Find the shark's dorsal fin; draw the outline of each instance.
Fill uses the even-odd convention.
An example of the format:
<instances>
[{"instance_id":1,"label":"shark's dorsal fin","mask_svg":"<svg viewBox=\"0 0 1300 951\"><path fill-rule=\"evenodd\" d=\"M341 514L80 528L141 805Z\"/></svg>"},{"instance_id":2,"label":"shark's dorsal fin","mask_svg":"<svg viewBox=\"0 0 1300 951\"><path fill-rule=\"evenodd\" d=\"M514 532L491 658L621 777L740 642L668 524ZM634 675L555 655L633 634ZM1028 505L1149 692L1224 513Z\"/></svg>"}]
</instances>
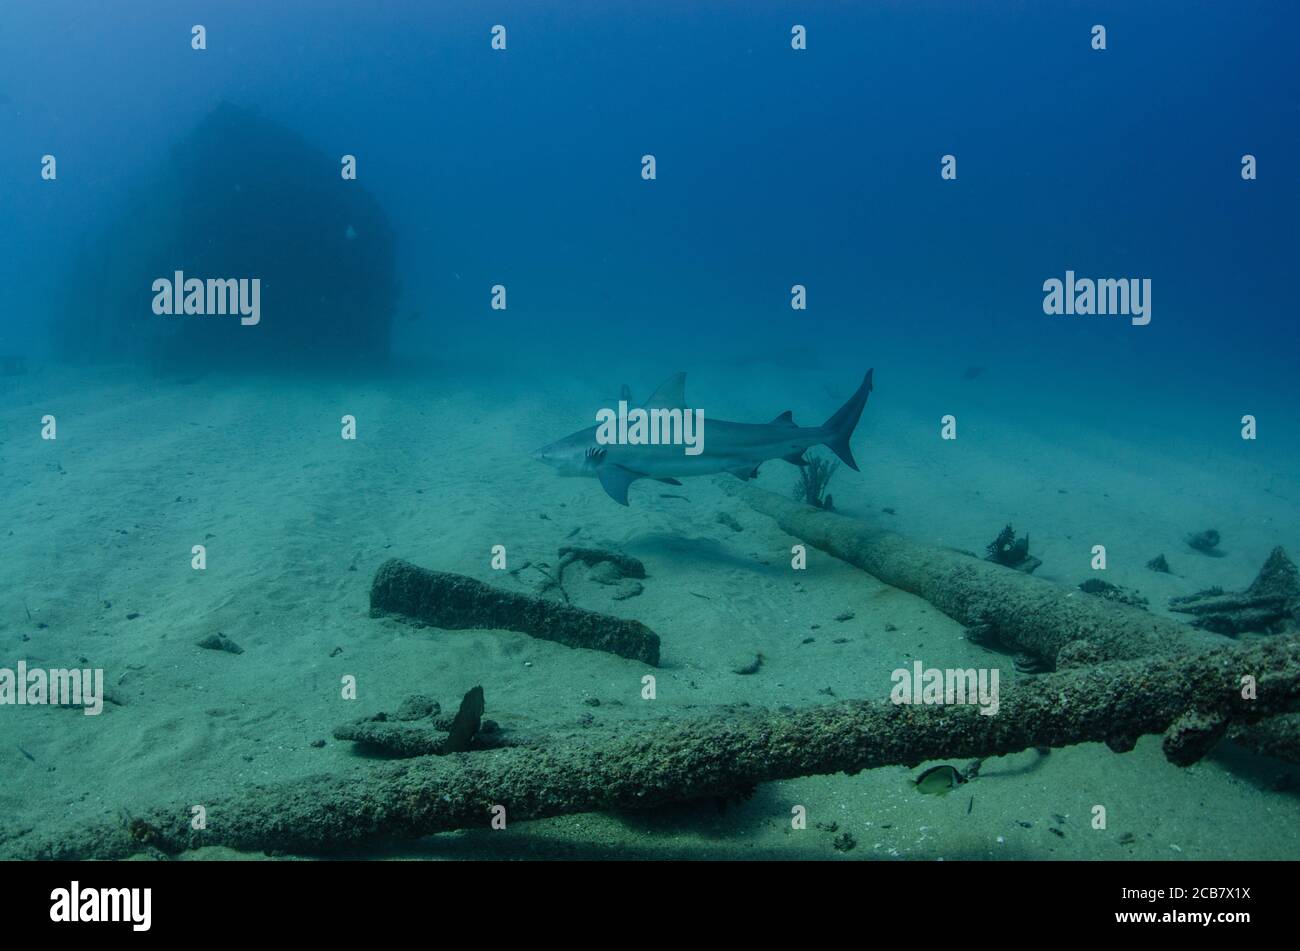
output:
<instances>
[{"instance_id":1,"label":"shark's dorsal fin","mask_svg":"<svg viewBox=\"0 0 1300 951\"><path fill-rule=\"evenodd\" d=\"M771 424L777 424L793 426L797 425L793 419L792 411L788 410L774 418Z\"/></svg>"},{"instance_id":2,"label":"shark's dorsal fin","mask_svg":"<svg viewBox=\"0 0 1300 951\"><path fill-rule=\"evenodd\" d=\"M684 392L685 372L679 372L662 383L646 401L642 406L646 409L682 409L686 408Z\"/></svg>"}]
</instances>

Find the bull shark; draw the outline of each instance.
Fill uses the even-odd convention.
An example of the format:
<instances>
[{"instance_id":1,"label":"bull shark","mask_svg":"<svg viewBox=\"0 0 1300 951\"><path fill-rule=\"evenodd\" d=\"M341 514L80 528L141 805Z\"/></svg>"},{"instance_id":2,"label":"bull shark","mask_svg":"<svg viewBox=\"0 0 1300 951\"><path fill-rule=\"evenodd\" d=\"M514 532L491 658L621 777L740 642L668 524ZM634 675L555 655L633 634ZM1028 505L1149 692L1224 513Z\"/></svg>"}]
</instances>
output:
<instances>
[{"instance_id":1,"label":"bull shark","mask_svg":"<svg viewBox=\"0 0 1300 951\"><path fill-rule=\"evenodd\" d=\"M817 444L830 448L850 469L859 470L849 444L873 386L873 370L869 369L857 391L819 427L798 426L788 410L767 423L743 423L712 419L704 420L699 453L688 455L680 444L636 445L598 442L596 426L589 427L533 452L531 457L556 469L561 476L597 478L608 496L627 507L629 485L642 478L680 486L678 478L728 472L746 481L756 476L761 463L778 457L797 466L807 466L806 451ZM647 411L678 411L683 415L690 413L685 402L685 373L678 373L663 383L641 407ZM625 386L621 394L626 399L628 391Z\"/></svg>"}]
</instances>

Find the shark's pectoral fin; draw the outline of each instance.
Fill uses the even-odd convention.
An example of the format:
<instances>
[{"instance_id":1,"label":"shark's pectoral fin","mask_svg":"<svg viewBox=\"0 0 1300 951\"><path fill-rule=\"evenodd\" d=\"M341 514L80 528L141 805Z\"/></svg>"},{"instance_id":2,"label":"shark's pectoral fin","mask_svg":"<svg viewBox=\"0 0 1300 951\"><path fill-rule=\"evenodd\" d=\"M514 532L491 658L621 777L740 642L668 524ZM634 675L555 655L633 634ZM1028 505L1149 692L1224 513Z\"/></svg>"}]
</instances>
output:
<instances>
[{"instance_id":1,"label":"shark's pectoral fin","mask_svg":"<svg viewBox=\"0 0 1300 951\"><path fill-rule=\"evenodd\" d=\"M781 457L786 461L800 467L808 466L808 462L804 455L805 450L803 450Z\"/></svg>"},{"instance_id":2,"label":"shark's pectoral fin","mask_svg":"<svg viewBox=\"0 0 1300 951\"><path fill-rule=\"evenodd\" d=\"M617 465L604 464L597 468L597 476L603 488L613 500L624 506L628 506L628 488L634 480L645 477L643 474Z\"/></svg>"},{"instance_id":3,"label":"shark's pectoral fin","mask_svg":"<svg viewBox=\"0 0 1300 951\"><path fill-rule=\"evenodd\" d=\"M742 480L748 481L758 476L758 465L744 465L727 470L732 474Z\"/></svg>"},{"instance_id":4,"label":"shark's pectoral fin","mask_svg":"<svg viewBox=\"0 0 1300 951\"><path fill-rule=\"evenodd\" d=\"M677 486L681 486L684 484L675 478L667 477L662 477L655 480L666 484Z\"/></svg>"}]
</instances>

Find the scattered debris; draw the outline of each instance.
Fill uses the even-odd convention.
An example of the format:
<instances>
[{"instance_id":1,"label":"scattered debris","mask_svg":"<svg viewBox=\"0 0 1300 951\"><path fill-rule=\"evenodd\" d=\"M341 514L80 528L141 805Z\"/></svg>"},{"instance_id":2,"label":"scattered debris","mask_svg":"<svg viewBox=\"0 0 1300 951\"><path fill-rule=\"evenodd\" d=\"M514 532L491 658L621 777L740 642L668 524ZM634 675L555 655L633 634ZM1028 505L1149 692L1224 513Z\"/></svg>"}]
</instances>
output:
<instances>
[{"instance_id":1,"label":"scattered debris","mask_svg":"<svg viewBox=\"0 0 1300 951\"><path fill-rule=\"evenodd\" d=\"M565 572L574 562L588 566L587 579L595 583L619 588L613 596L615 600L626 600L640 595L645 588L635 579L644 579L646 575L644 565L639 560L612 550L564 545L558 550L559 562L553 573L546 563L524 562L509 573L517 577L524 570L530 568L540 573L544 579L533 588L539 595L557 591L565 603L570 603L569 594L563 584Z\"/></svg>"},{"instance_id":2,"label":"scattered debris","mask_svg":"<svg viewBox=\"0 0 1300 951\"><path fill-rule=\"evenodd\" d=\"M850 833L846 831L836 836L832 843L833 848L837 851L842 852L848 852L855 848L857 843L855 837Z\"/></svg>"},{"instance_id":3,"label":"scattered debris","mask_svg":"<svg viewBox=\"0 0 1300 951\"><path fill-rule=\"evenodd\" d=\"M846 622L854 619L855 613L851 611L844 611L835 616L834 620L838 622Z\"/></svg>"},{"instance_id":4,"label":"scattered debris","mask_svg":"<svg viewBox=\"0 0 1300 951\"><path fill-rule=\"evenodd\" d=\"M1222 557L1223 553L1217 550L1221 540L1220 533L1215 529L1211 528L1204 531L1187 536L1186 543L1193 549L1215 557Z\"/></svg>"},{"instance_id":5,"label":"scattered debris","mask_svg":"<svg viewBox=\"0 0 1300 951\"><path fill-rule=\"evenodd\" d=\"M1163 573L1171 573L1169 565L1164 554L1160 554L1146 563L1146 567L1154 572Z\"/></svg>"},{"instance_id":6,"label":"scattered debris","mask_svg":"<svg viewBox=\"0 0 1300 951\"><path fill-rule=\"evenodd\" d=\"M441 706L435 699L422 694L410 695L403 700L394 716L395 719L403 721L411 721L438 717L441 713Z\"/></svg>"},{"instance_id":7,"label":"scattered debris","mask_svg":"<svg viewBox=\"0 0 1300 951\"><path fill-rule=\"evenodd\" d=\"M749 663L733 669L733 672L739 675L751 675L757 673L763 665L764 659L762 653L757 653L753 661Z\"/></svg>"},{"instance_id":8,"label":"scattered debris","mask_svg":"<svg viewBox=\"0 0 1300 951\"><path fill-rule=\"evenodd\" d=\"M466 693L455 717L443 717L438 702L422 695L414 695L403 701L396 714L379 713L336 728L333 734L336 739L354 742L366 752L399 758L427 755L442 755L482 748L505 745L500 739L486 740L480 736L484 733L496 734L496 729L481 731L484 697L482 686L476 686Z\"/></svg>"},{"instance_id":9,"label":"scattered debris","mask_svg":"<svg viewBox=\"0 0 1300 951\"><path fill-rule=\"evenodd\" d=\"M1243 592L1224 592L1222 588L1216 587L1187 596L1170 599L1171 611L1196 615L1192 625L1217 633L1232 636L1249 631L1275 634L1282 631L1300 616L1300 574L1282 547L1278 545L1271 553L1250 587Z\"/></svg>"},{"instance_id":10,"label":"scattered debris","mask_svg":"<svg viewBox=\"0 0 1300 951\"><path fill-rule=\"evenodd\" d=\"M742 525L733 516L726 512L718 512L714 520L735 532L740 532L744 530Z\"/></svg>"},{"instance_id":11,"label":"scattered debris","mask_svg":"<svg viewBox=\"0 0 1300 951\"><path fill-rule=\"evenodd\" d=\"M622 577L643 579L647 576L643 563L637 559L611 550L571 546L564 546L559 549L558 554L560 558L559 570L561 574L567 566L575 562L581 562L591 567L606 563L613 565Z\"/></svg>"},{"instance_id":12,"label":"scattered debris","mask_svg":"<svg viewBox=\"0 0 1300 951\"><path fill-rule=\"evenodd\" d=\"M391 559L380 566L373 580L370 596L371 617L395 614L435 627L454 630L465 629L511 630L574 647L602 650L655 666L659 665L660 637L638 621L610 616L539 597L506 591L465 576L421 568L399 559Z\"/></svg>"},{"instance_id":13,"label":"scattered debris","mask_svg":"<svg viewBox=\"0 0 1300 951\"><path fill-rule=\"evenodd\" d=\"M618 589L612 596L614 600L619 601L626 600L638 596L643 593L644 589L640 582L630 580L620 585Z\"/></svg>"},{"instance_id":14,"label":"scattered debris","mask_svg":"<svg viewBox=\"0 0 1300 951\"><path fill-rule=\"evenodd\" d=\"M242 654L243 650L240 646L221 632L216 632L196 642L196 646L205 649L222 651L237 654Z\"/></svg>"},{"instance_id":15,"label":"scattered debris","mask_svg":"<svg viewBox=\"0 0 1300 951\"><path fill-rule=\"evenodd\" d=\"M1077 585L1080 589L1087 593L1109 600L1137 607L1145 608L1148 604L1148 600L1136 591L1122 587L1098 578L1091 578Z\"/></svg>"},{"instance_id":16,"label":"scattered debris","mask_svg":"<svg viewBox=\"0 0 1300 951\"><path fill-rule=\"evenodd\" d=\"M986 560L1030 574L1042 563L1040 559L1029 555L1029 539L1028 535L1018 539L1012 526L1008 524L986 548L987 553Z\"/></svg>"}]
</instances>

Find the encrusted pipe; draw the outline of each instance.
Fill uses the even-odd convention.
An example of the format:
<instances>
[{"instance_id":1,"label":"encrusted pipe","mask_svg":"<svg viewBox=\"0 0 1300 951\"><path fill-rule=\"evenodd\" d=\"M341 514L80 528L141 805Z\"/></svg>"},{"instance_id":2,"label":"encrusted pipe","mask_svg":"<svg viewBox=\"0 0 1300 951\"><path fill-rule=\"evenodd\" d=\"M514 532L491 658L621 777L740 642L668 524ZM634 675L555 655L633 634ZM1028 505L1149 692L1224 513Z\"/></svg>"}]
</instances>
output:
<instances>
[{"instance_id":1,"label":"encrusted pipe","mask_svg":"<svg viewBox=\"0 0 1300 951\"><path fill-rule=\"evenodd\" d=\"M454 829L485 828L501 806L508 823L605 809L630 809L733 793L761 782L895 765L911 766L929 759L997 756L1035 747L1103 741L1123 750L1142 735L1169 731L1165 747L1175 761L1186 762L1207 735L1228 726L1300 709L1300 638L1284 638L1190 655L1165 655L1138 661L1110 663L1019 681L1001 691L998 713L984 716L976 706L895 705L887 701L848 701L787 714L704 716L621 734L568 740L552 747L504 749L415 759L376 768L361 776L320 776L228 794L207 804L207 829L192 829L189 803L175 803L139 813L129 821L69 829L64 835L27 834L0 845L0 852L40 859L120 858L138 852L173 853L212 844L250 851L323 854L362 849Z\"/></svg>"}]
</instances>

